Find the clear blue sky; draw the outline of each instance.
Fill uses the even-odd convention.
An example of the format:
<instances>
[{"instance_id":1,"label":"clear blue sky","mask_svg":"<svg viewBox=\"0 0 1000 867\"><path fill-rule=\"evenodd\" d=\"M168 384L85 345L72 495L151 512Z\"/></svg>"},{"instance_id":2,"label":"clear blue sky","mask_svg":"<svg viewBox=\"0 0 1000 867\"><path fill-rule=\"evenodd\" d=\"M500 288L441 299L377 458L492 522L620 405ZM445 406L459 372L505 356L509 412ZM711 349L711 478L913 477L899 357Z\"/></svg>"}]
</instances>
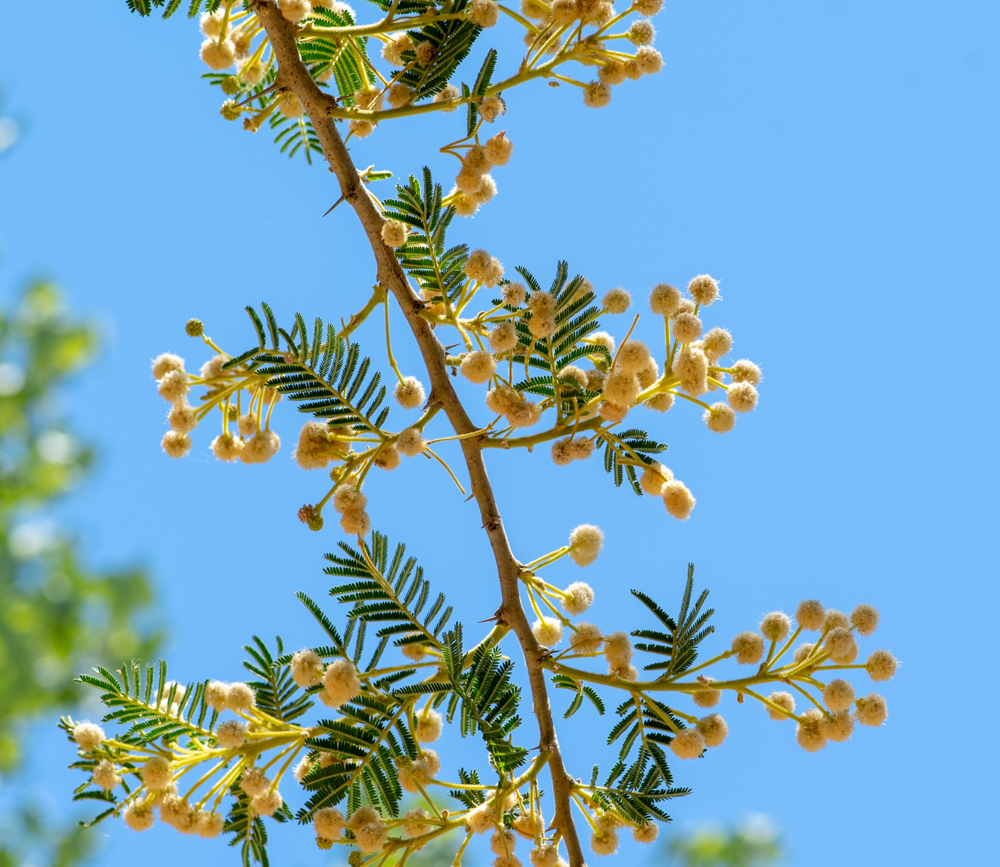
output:
<instances>
[{"instance_id":1,"label":"clear blue sky","mask_svg":"<svg viewBox=\"0 0 1000 867\"><path fill-rule=\"evenodd\" d=\"M455 236L547 276L561 257L603 289L622 284L641 300L653 284L710 272L722 281L724 300L707 319L734 331L738 354L759 361L766 373L759 409L720 438L683 406L647 422L671 447L666 461L700 499L691 521L679 525L656 503L613 488L596 460L558 471L545 454L491 457L502 512L522 560L556 547L578 522L599 523L608 535L605 552L585 576L597 588L601 625L635 626L627 588L644 587L673 606L689 559L716 606L719 647L766 612L814 596L840 609L871 601L884 615L875 643L902 659L900 674L885 687L890 722L811 756L795 746L792 726L770 722L758 708L723 702L731 738L706 761L676 764L677 783L696 789L670 810L681 826L764 812L786 831L793 864L831 867L849 859L882 864L986 863L993 851L995 737L975 735L997 717L996 691L985 685L996 622L996 401L992 384L998 264L998 7L993 2L670 3L656 20L665 72L616 90L609 109L585 110L577 93L540 86L514 91L503 125L517 147L511 164L495 172L501 195ZM196 315L223 345L237 351L251 339L241 306L268 298L285 319L295 310L336 320L363 304L374 278L369 253L349 210L319 218L338 195L332 174L279 155L265 132L253 137L218 117L219 94L201 82L194 24L137 19L119 2L46 6L56 19L43 26L36 4L6 4L0 17L0 77L11 108L29 120L22 145L0 163L0 230L4 294L30 274L50 274L66 286L74 308L100 318L108 339L102 360L71 394L73 415L104 452L97 475L64 510L94 564L147 563L158 584L174 673L184 679L239 677L240 645L252 635L281 633L295 647L319 638L293 592L323 593L320 554L336 545L337 531L309 535L294 518L299 504L317 499L322 482L286 461L301 419L287 410L277 423L286 457L263 467L219 466L207 452L208 432L196 433L196 455L177 464L159 453L165 407L149 375L149 358L166 349L198 357L182 325ZM493 613L497 595L477 515L431 466L415 461L370 488L374 524L406 542L470 624ZM352 148L357 161L406 174L425 164L452 173L435 148L462 135L458 114L387 127ZM114 824L102 863L121 864L133 855L156 867L187 858L238 857L161 827L141 838ZM71 752L48 734L35 740L56 755L38 763L39 782L63 812L75 778L58 770ZM331 863L302 832L273 835L281 867ZM596 729L582 717L562 738L581 776L590 768ZM416 356L397 322L399 361L416 373ZM567 582L584 576L569 564L552 575Z\"/></svg>"}]
</instances>

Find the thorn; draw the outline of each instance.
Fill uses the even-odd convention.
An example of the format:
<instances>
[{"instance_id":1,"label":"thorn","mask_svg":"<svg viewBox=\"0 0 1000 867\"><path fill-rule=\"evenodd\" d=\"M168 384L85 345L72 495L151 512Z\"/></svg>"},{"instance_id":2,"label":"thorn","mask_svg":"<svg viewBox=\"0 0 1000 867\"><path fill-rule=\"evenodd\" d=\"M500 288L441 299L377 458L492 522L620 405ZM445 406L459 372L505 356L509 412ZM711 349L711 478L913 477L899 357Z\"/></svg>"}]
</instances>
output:
<instances>
[{"instance_id":1,"label":"thorn","mask_svg":"<svg viewBox=\"0 0 1000 867\"><path fill-rule=\"evenodd\" d=\"M323 214L323 217L327 216L330 213L341 203L343 202L345 197L342 195L328 210L328 211Z\"/></svg>"}]
</instances>

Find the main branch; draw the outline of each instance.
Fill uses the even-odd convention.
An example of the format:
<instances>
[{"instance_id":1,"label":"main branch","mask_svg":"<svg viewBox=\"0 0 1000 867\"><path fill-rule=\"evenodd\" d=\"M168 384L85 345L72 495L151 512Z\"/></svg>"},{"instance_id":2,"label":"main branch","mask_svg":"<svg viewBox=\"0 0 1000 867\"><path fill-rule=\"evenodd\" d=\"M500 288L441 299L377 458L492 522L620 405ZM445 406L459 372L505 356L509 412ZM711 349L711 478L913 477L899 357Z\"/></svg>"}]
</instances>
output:
<instances>
[{"instance_id":1,"label":"main branch","mask_svg":"<svg viewBox=\"0 0 1000 867\"><path fill-rule=\"evenodd\" d=\"M379 283L393 294L409 324L424 359L432 388L429 402L443 409L456 433L465 436L478 430L468 415L452 385L445 363L446 354L428 322L419 315L425 305L411 287L393 251L380 238L383 218L368 195L330 113L331 99L317 86L301 58L296 43L296 27L282 17L273 0L257 0L251 5L266 31L279 66L279 81L300 99L314 127L332 171L336 174L344 198L354 209L366 233L375 256ZM567 772L561 756L545 682L545 671L540 663L543 651L536 641L521 602L518 577L521 568L509 545L483 459L481 438L468 436L459 439L480 513L494 553L501 591L501 605L497 612L498 623L509 625L516 635L523 651L540 738L539 749L548 753L555 807L553 826L564 838L571 867L584 867L584 858L569 806L573 779Z\"/></svg>"}]
</instances>

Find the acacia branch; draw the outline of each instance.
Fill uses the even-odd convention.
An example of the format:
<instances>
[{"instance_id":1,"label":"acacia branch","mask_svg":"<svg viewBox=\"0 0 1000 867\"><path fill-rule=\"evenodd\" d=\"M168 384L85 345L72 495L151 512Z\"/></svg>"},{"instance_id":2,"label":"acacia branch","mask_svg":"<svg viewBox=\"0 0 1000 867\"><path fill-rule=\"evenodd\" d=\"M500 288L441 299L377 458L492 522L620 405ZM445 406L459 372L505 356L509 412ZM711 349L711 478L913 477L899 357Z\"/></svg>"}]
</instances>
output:
<instances>
[{"instance_id":1,"label":"acacia branch","mask_svg":"<svg viewBox=\"0 0 1000 867\"><path fill-rule=\"evenodd\" d=\"M571 867L584 867L585 863L570 809L570 795L575 781L566 771L560 752L545 681L545 671L541 664L543 650L534 637L520 598L518 575L521 567L510 548L482 455L482 436L463 436L477 431L453 387L445 364L446 352L427 321L419 316L425 305L411 287L393 251L380 238L383 219L365 189L356 168L330 114L331 100L315 83L300 56L296 43L296 27L282 17L273 0L255 0L250 6L265 29L280 70L283 84L300 99L315 129L326 158L337 177L344 199L353 207L367 235L375 257L379 283L393 294L410 326L424 360L432 387L429 404L443 409L459 438L475 498L495 556L502 600L496 615L498 624L509 626L516 633L524 656L540 738L539 749L548 753L555 805L553 825L565 841Z\"/></svg>"}]
</instances>

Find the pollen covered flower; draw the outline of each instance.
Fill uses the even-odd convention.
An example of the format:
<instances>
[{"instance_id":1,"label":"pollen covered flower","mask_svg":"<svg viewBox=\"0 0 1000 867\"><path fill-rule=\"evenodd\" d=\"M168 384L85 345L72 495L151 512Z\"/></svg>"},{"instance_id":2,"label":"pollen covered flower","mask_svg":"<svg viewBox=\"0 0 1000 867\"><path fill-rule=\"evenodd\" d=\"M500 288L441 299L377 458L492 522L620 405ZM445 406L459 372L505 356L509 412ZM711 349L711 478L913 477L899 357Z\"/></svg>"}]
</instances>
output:
<instances>
[{"instance_id":1,"label":"pollen covered flower","mask_svg":"<svg viewBox=\"0 0 1000 867\"><path fill-rule=\"evenodd\" d=\"M717 402L703 413L703 419L709 430L718 433L726 433L732 430L735 424L735 412L733 408L725 403Z\"/></svg>"},{"instance_id":2,"label":"pollen covered flower","mask_svg":"<svg viewBox=\"0 0 1000 867\"><path fill-rule=\"evenodd\" d=\"M514 307L519 306L525 302L527 295L527 289L523 284L514 282L505 284L502 288L501 295L504 304Z\"/></svg>"},{"instance_id":3,"label":"pollen covered flower","mask_svg":"<svg viewBox=\"0 0 1000 867\"><path fill-rule=\"evenodd\" d=\"M169 761L164 756L153 756L142 765L139 770L140 777L145 787L150 790L165 789L171 782L173 770Z\"/></svg>"},{"instance_id":4,"label":"pollen covered flower","mask_svg":"<svg viewBox=\"0 0 1000 867\"><path fill-rule=\"evenodd\" d=\"M867 726L878 727L887 719L887 705L885 700L882 696L871 692L868 696L858 700L855 712L858 722Z\"/></svg>"},{"instance_id":5,"label":"pollen covered flower","mask_svg":"<svg viewBox=\"0 0 1000 867\"><path fill-rule=\"evenodd\" d=\"M739 664L758 664L763 657L765 648L763 638L756 632L745 631L738 634L733 640L731 647L732 652L736 655L736 659Z\"/></svg>"},{"instance_id":6,"label":"pollen covered flower","mask_svg":"<svg viewBox=\"0 0 1000 867\"><path fill-rule=\"evenodd\" d=\"M654 41L655 35L655 30L651 22L646 19L640 19L633 22L627 32L627 37L630 42L637 46L649 45Z\"/></svg>"},{"instance_id":7,"label":"pollen covered flower","mask_svg":"<svg viewBox=\"0 0 1000 867\"><path fill-rule=\"evenodd\" d=\"M122 814L124 820L128 827L135 831L140 832L150 829L154 823L154 815L151 809L135 802L131 802L126 807Z\"/></svg>"},{"instance_id":8,"label":"pollen covered flower","mask_svg":"<svg viewBox=\"0 0 1000 867\"><path fill-rule=\"evenodd\" d=\"M697 728L703 736L706 747L713 748L720 746L724 741L728 734L728 728L727 724L722 716L716 713L700 718L697 724Z\"/></svg>"},{"instance_id":9,"label":"pollen covered flower","mask_svg":"<svg viewBox=\"0 0 1000 867\"><path fill-rule=\"evenodd\" d=\"M281 808L283 804L283 799L277 789L271 789L258 795L252 799L251 803L254 810L261 815L267 816L271 816Z\"/></svg>"},{"instance_id":10,"label":"pollen covered flower","mask_svg":"<svg viewBox=\"0 0 1000 867\"><path fill-rule=\"evenodd\" d=\"M415 716L416 726L414 733L418 741L422 743L429 743L438 740L442 734L443 724L443 715L427 706Z\"/></svg>"},{"instance_id":11,"label":"pollen covered flower","mask_svg":"<svg viewBox=\"0 0 1000 867\"><path fill-rule=\"evenodd\" d=\"M821 730L828 740L839 742L844 742L848 740L853 732L855 719L851 714L846 711L841 711L824 717L821 726Z\"/></svg>"},{"instance_id":12,"label":"pollen covered flower","mask_svg":"<svg viewBox=\"0 0 1000 867\"><path fill-rule=\"evenodd\" d=\"M233 65L236 55L235 45L231 39L224 39L208 38L202 44L200 52L201 59L211 70L220 71L227 69Z\"/></svg>"},{"instance_id":13,"label":"pollen covered flower","mask_svg":"<svg viewBox=\"0 0 1000 867\"><path fill-rule=\"evenodd\" d=\"M536 620L532 626L532 632L536 640L540 644L545 647L550 647L556 645L562 640L563 634L563 628L561 623L557 620L553 618L544 618Z\"/></svg>"},{"instance_id":14,"label":"pollen covered flower","mask_svg":"<svg viewBox=\"0 0 1000 867\"><path fill-rule=\"evenodd\" d=\"M173 458L181 458L189 453L192 443L191 437L187 434L171 430L165 433L161 441L161 447L166 454Z\"/></svg>"},{"instance_id":15,"label":"pollen covered flower","mask_svg":"<svg viewBox=\"0 0 1000 867\"><path fill-rule=\"evenodd\" d=\"M423 436L420 430L413 427L409 427L400 432L396 445L399 453L408 457L413 457L424 452L428 446L428 442Z\"/></svg>"},{"instance_id":16,"label":"pollen covered flower","mask_svg":"<svg viewBox=\"0 0 1000 867\"><path fill-rule=\"evenodd\" d=\"M81 722L76 725L73 730L73 738L83 752L89 752L95 749L107 739L103 729L98 725L88 722Z\"/></svg>"},{"instance_id":17,"label":"pollen covered flower","mask_svg":"<svg viewBox=\"0 0 1000 867\"><path fill-rule=\"evenodd\" d=\"M489 332L488 339L492 348L497 352L506 352L514 348L518 342L518 337L515 325L511 322L500 322Z\"/></svg>"},{"instance_id":18,"label":"pollen covered flower","mask_svg":"<svg viewBox=\"0 0 1000 867\"><path fill-rule=\"evenodd\" d=\"M93 770L91 779L94 784L105 791L109 791L113 789L121 783L121 777L114 762L104 759Z\"/></svg>"},{"instance_id":19,"label":"pollen covered flower","mask_svg":"<svg viewBox=\"0 0 1000 867\"><path fill-rule=\"evenodd\" d=\"M405 378L395 386L394 393L395 400L404 408L409 409L414 409L420 407L424 403L426 398L423 386L416 378L411 376Z\"/></svg>"},{"instance_id":20,"label":"pollen covered flower","mask_svg":"<svg viewBox=\"0 0 1000 867\"><path fill-rule=\"evenodd\" d=\"M855 701L855 689L847 680L837 678L831 681L823 688L823 699L829 709L834 712L848 711Z\"/></svg>"},{"instance_id":21,"label":"pollen covered flower","mask_svg":"<svg viewBox=\"0 0 1000 867\"><path fill-rule=\"evenodd\" d=\"M680 759L695 759L700 757L706 746L705 738L697 728L686 728L677 733L673 738L670 744L671 749Z\"/></svg>"},{"instance_id":22,"label":"pollen covered flower","mask_svg":"<svg viewBox=\"0 0 1000 867\"><path fill-rule=\"evenodd\" d=\"M822 629L825 617L825 609L821 602L817 600L803 600L796 609L795 619L803 629L811 631L817 631Z\"/></svg>"},{"instance_id":23,"label":"pollen covered flower","mask_svg":"<svg viewBox=\"0 0 1000 867\"><path fill-rule=\"evenodd\" d=\"M290 670L293 681L302 688L306 688L318 685L322 681L324 673L324 664L320 656L313 649L303 649L294 654L289 665Z\"/></svg>"},{"instance_id":24,"label":"pollen covered flower","mask_svg":"<svg viewBox=\"0 0 1000 867\"><path fill-rule=\"evenodd\" d=\"M709 275L699 275L691 280L688 287L688 291L692 298L702 307L708 306L719 298L718 282Z\"/></svg>"},{"instance_id":25,"label":"pollen covered flower","mask_svg":"<svg viewBox=\"0 0 1000 867\"><path fill-rule=\"evenodd\" d=\"M260 767L250 767L245 770L242 775L240 781L240 787L246 794L252 798L257 796L267 791L271 785L271 781Z\"/></svg>"},{"instance_id":26,"label":"pollen covered flower","mask_svg":"<svg viewBox=\"0 0 1000 867\"><path fill-rule=\"evenodd\" d=\"M171 370L164 375L158 382L158 393L165 399L171 402L176 402L182 400L187 394L189 390L189 382L187 374L182 370Z\"/></svg>"},{"instance_id":27,"label":"pollen covered flower","mask_svg":"<svg viewBox=\"0 0 1000 867\"><path fill-rule=\"evenodd\" d=\"M781 642L785 640L789 635L791 626L790 619L782 612L779 611L770 613L763 618L760 625L760 631L764 638L770 641Z\"/></svg>"},{"instance_id":28,"label":"pollen covered flower","mask_svg":"<svg viewBox=\"0 0 1000 867\"><path fill-rule=\"evenodd\" d=\"M584 567L594 562L597 558L603 544L603 533L596 525L584 525L577 526L571 533L569 539L570 547L569 556L579 566Z\"/></svg>"},{"instance_id":29,"label":"pollen covered flower","mask_svg":"<svg viewBox=\"0 0 1000 867\"><path fill-rule=\"evenodd\" d=\"M509 161L513 152L514 146L510 139L506 137L505 132L501 132L487 140L484 147L485 155L491 164L498 166L505 166Z\"/></svg>"},{"instance_id":30,"label":"pollen covered flower","mask_svg":"<svg viewBox=\"0 0 1000 867\"><path fill-rule=\"evenodd\" d=\"M286 93L280 100L278 108L279 113L283 116L290 119L297 119L305 116L305 107L296 95L292 93Z\"/></svg>"},{"instance_id":31,"label":"pollen covered flower","mask_svg":"<svg viewBox=\"0 0 1000 867\"><path fill-rule=\"evenodd\" d=\"M758 385L762 377L760 369L757 365L746 359L741 359L733 364L730 369L733 382L747 382L754 386Z\"/></svg>"},{"instance_id":32,"label":"pollen covered flower","mask_svg":"<svg viewBox=\"0 0 1000 867\"><path fill-rule=\"evenodd\" d=\"M332 707L338 707L349 701L361 692L361 684L356 667L350 660L338 659L331 663L327 668L323 678L324 690L319 696L325 705Z\"/></svg>"},{"instance_id":33,"label":"pollen covered flower","mask_svg":"<svg viewBox=\"0 0 1000 867\"><path fill-rule=\"evenodd\" d=\"M215 734L216 740L220 748L227 750L235 750L240 748L244 745L246 737L246 726L242 721L236 720L228 720L217 727Z\"/></svg>"},{"instance_id":34,"label":"pollen covered flower","mask_svg":"<svg viewBox=\"0 0 1000 867\"><path fill-rule=\"evenodd\" d=\"M679 520L687 520L696 504L696 499L681 481L673 479L664 484L661 494L665 507L670 514Z\"/></svg>"},{"instance_id":35,"label":"pollen covered flower","mask_svg":"<svg viewBox=\"0 0 1000 867\"><path fill-rule=\"evenodd\" d=\"M492 377L496 368L496 362L491 353L484 351L474 351L465 355L460 366L460 372L471 382L475 384L482 384L488 382Z\"/></svg>"},{"instance_id":36,"label":"pollen covered flower","mask_svg":"<svg viewBox=\"0 0 1000 867\"><path fill-rule=\"evenodd\" d=\"M417 808L409 811L403 816L404 822L402 826L404 833L411 838L421 836L431 831L433 827L422 820L430 819L430 814L425 810Z\"/></svg>"},{"instance_id":37,"label":"pollen covered flower","mask_svg":"<svg viewBox=\"0 0 1000 867\"><path fill-rule=\"evenodd\" d=\"M758 398L758 393L756 388L750 382L734 382L727 388L727 399L731 407L738 412L744 413L752 411L756 406Z\"/></svg>"},{"instance_id":38,"label":"pollen covered flower","mask_svg":"<svg viewBox=\"0 0 1000 867\"><path fill-rule=\"evenodd\" d=\"M707 332L702 339L702 348L709 360L714 363L720 358L725 355L731 350L733 342L731 333L725 329L716 327Z\"/></svg>"},{"instance_id":39,"label":"pollen covered flower","mask_svg":"<svg viewBox=\"0 0 1000 867\"><path fill-rule=\"evenodd\" d=\"M248 464L257 464L266 462L275 455L280 448L280 437L272 430L260 430L246 441L243 449L240 454L241 461Z\"/></svg>"},{"instance_id":40,"label":"pollen covered flower","mask_svg":"<svg viewBox=\"0 0 1000 867\"><path fill-rule=\"evenodd\" d=\"M603 390L604 395L607 401L621 407L627 407L631 406L640 392L641 388L637 377L616 367L606 377Z\"/></svg>"},{"instance_id":41,"label":"pollen covered flower","mask_svg":"<svg viewBox=\"0 0 1000 867\"><path fill-rule=\"evenodd\" d=\"M500 116L506 114L506 105L503 99L499 97L487 97L479 102L479 113L483 120L488 123L492 123Z\"/></svg>"},{"instance_id":42,"label":"pollen covered flower","mask_svg":"<svg viewBox=\"0 0 1000 867\"><path fill-rule=\"evenodd\" d=\"M639 479L640 486L644 492L652 496L661 496L663 487L667 482L673 480L673 474L668 468L657 462L654 462L645 468Z\"/></svg>"},{"instance_id":43,"label":"pollen covered flower","mask_svg":"<svg viewBox=\"0 0 1000 867\"><path fill-rule=\"evenodd\" d=\"M691 694L695 705L702 708L710 708L718 704L721 699L721 690L713 689L699 690ZM706 677L698 677L701 682L708 684L715 682L715 678Z\"/></svg>"},{"instance_id":44,"label":"pollen covered flower","mask_svg":"<svg viewBox=\"0 0 1000 867\"><path fill-rule=\"evenodd\" d=\"M616 367L625 373L637 375L649 366L651 357L648 347L643 342L636 340L629 340L622 344L615 363Z\"/></svg>"},{"instance_id":45,"label":"pollen covered flower","mask_svg":"<svg viewBox=\"0 0 1000 867\"><path fill-rule=\"evenodd\" d=\"M594 599L594 592L590 585L583 582L574 582L566 588L564 597L561 602L562 606L567 613L574 616L581 614L589 608Z\"/></svg>"},{"instance_id":46,"label":"pollen covered flower","mask_svg":"<svg viewBox=\"0 0 1000 867\"><path fill-rule=\"evenodd\" d=\"M696 341L701 335L703 326L700 318L693 313L685 312L680 312L674 317L671 324L673 336L682 344L687 344Z\"/></svg>"},{"instance_id":47,"label":"pollen covered flower","mask_svg":"<svg viewBox=\"0 0 1000 867\"><path fill-rule=\"evenodd\" d=\"M407 235L407 226L399 220L389 219L383 223L381 230L381 236L384 243L391 248L398 248L402 246L406 243Z\"/></svg>"},{"instance_id":48,"label":"pollen covered flower","mask_svg":"<svg viewBox=\"0 0 1000 867\"><path fill-rule=\"evenodd\" d=\"M570 645L575 652L583 654L595 653L600 649L603 642L602 630L594 624L588 623L579 623L574 629L570 638Z\"/></svg>"},{"instance_id":49,"label":"pollen covered flower","mask_svg":"<svg viewBox=\"0 0 1000 867\"><path fill-rule=\"evenodd\" d=\"M237 437L227 432L216 437L211 444L211 450L217 459L227 462L233 462L238 460L245 446L245 442Z\"/></svg>"},{"instance_id":50,"label":"pollen covered flower","mask_svg":"<svg viewBox=\"0 0 1000 867\"><path fill-rule=\"evenodd\" d=\"M292 23L297 23L306 17L311 13L311 4L310 0L281 0L280 7L281 14L284 18Z\"/></svg>"},{"instance_id":51,"label":"pollen covered flower","mask_svg":"<svg viewBox=\"0 0 1000 867\"><path fill-rule=\"evenodd\" d=\"M886 681L892 678L896 671L897 667L897 662L894 656L886 650L876 650L869 657L865 665L867 671L872 680L877 682Z\"/></svg>"},{"instance_id":52,"label":"pollen covered flower","mask_svg":"<svg viewBox=\"0 0 1000 867\"><path fill-rule=\"evenodd\" d=\"M707 377L708 373L708 361L703 351L696 347L684 344L678 353L673 365L673 372L677 376L681 388L690 395L696 397L705 393L708 389Z\"/></svg>"},{"instance_id":53,"label":"pollen covered flower","mask_svg":"<svg viewBox=\"0 0 1000 867\"><path fill-rule=\"evenodd\" d=\"M634 651L629 637L625 632L617 631L604 637L604 654L611 670L621 669L626 667L630 664Z\"/></svg>"},{"instance_id":54,"label":"pollen covered flower","mask_svg":"<svg viewBox=\"0 0 1000 867\"><path fill-rule=\"evenodd\" d=\"M624 314L628 309L631 304L631 296L623 287L617 287L608 291L602 300L602 306L609 314ZM595 339L596 335L591 335L591 339Z\"/></svg>"},{"instance_id":55,"label":"pollen covered flower","mask_svg":"<svg viewBox=\"0 0 1000 867\"><path fill-rule=\"evenodd\" d=\"M858 648L855 637L848 629L839 626L832 629L826 636L825 647L829 654L832 661L841 664L850 664L857 658Z\"/></svg>"},{"instance_id":56,"label":"pollen covered flower","mask_svg":"<svg viewBox=\"0 0 1000 867\"><path fill-rule=\"evenodd\" d=\"M795 700L791 693L784 691L775 691L768 697L771 702L790 714L794 713L795 705ZM771 708L768 708L768 715L773 720L781 721L789 718L789 716Z\"/></svg>"},{"instance_id":57,"label":"pollen covered flower","mask_svg":"<svg viewBox=\"0 0 1000 867\"><path fill-rule=\"evenodd\" d=\"M864 636L869 636L874 632L878 625L880 617L879 612L873 606L865 604L860 604L853 609L850 616L850 622L856 629L858 633Z\"/></svg>"},{"instance_id":58,"label":"pollen covered flower","mask_svg":"<svg viewBox=\"0 0 1000 867\"><path fill-rule=\"evenodd\" d=\"M241 682L238 682L229 684L229 689L227 697L227 708L238 713L246 712L256 707L256 696L253 690L248 684Z\"/></svg>"},{"instance_id":59,"label":"pollen covered flower","mask_svg":"<svg viewBox=\"0 0 1000 867\"><path fill-rule=\"evenodd\" d=\"M824 748L827 742L827 737L824 731L824 714L816 708L811 708L803 713L796 731L796 738L799 745L809 752L816 752Z\"/></svg>"},{"instance_id":60,"label":"pollen covered flower","mask_svg":"<svg viewBox=\"0 0 1000 867\"><path fill-rule=\"evenodd\" d=\"M468 7L467 13L469 21L479 27L488 28L495 26L497 23L499 15L499 5L493 0L474 0Z\"/></svg>"},{"instance_id":61,"label":"pollen covered flower","mask_svg":"<svg viewBox=\"0 0 1000 867\"><path fill-rule=\"evenodd\" d=\"M651 310L655 314L669 317L674 315L679 308L681 297L680 291L676 288L664 283L655 286L650 294L649 301Z\"/></svg>"},{"instance_id":62,"label":"pollen covered flower","mask_svg":"<svg viewBox=\"0 0 1000 867\"><path fill-rule=\"evenodd\" d=\"M313 814L313 828L318 838L331 841L340 838L347 821L339 809L329 807L317 809Z\"/></svg>"}]
</instances>

